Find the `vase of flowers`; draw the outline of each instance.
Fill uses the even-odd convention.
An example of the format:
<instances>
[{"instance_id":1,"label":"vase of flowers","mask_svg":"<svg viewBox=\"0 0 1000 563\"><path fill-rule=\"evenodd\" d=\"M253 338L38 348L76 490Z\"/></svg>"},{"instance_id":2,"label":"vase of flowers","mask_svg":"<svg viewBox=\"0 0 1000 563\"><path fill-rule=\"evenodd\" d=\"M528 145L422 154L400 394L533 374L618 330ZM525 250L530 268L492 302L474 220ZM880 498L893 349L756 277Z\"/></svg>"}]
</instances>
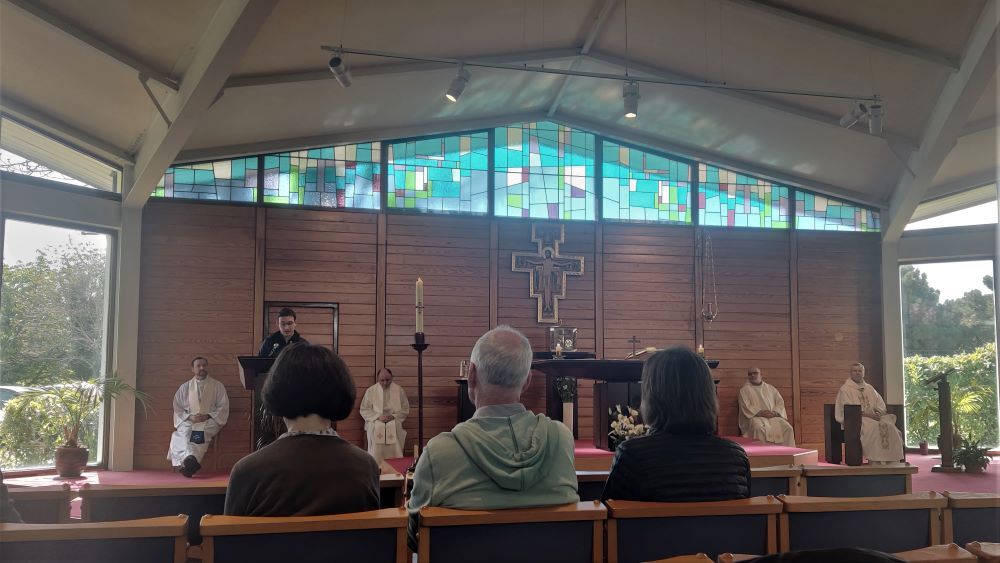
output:
<instances>
[{"instance_id":1,"label":"vase of flowers","mask_svg":"<svg viewBox=\"0 0 1000 563\"><path fill-rule=\"evenodd\" d=\"M562 377L556 379L554 383L555 390L562 403L562 421L575 436L574 425L574 408L577 391L576 378Z\"/></svg>"},{"instance_id":2,"label":"vase of flowers","mask_svg":"<svg viewBox=\"0 0 1000 563\"><path fill-rule=\"evenodd\" d=\"M641 418L638 411L631 407L627 406L623 409L622 405L617 405L613 408L609 408L609 413L612 417L611 428L609 434L609 445L612 451L616 450L618 445L632 438L646 435L648 432L648 427L641 422Z\"/></svg>"}]
</instances>

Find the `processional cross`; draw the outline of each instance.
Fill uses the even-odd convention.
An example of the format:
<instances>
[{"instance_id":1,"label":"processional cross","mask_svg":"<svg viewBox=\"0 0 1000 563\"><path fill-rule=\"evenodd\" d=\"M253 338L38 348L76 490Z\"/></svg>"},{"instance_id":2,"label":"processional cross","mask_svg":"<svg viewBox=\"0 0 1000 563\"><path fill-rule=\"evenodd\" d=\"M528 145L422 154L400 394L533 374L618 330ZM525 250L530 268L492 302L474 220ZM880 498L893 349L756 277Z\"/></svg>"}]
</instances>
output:
<instances>
[{"instance_id":1,"label":"processional cross","mask_svg":"<svg viewBox=\"0 0 1000 563\"><path fill-rule=\"evenodd\" d=\"M530 273L530 296L537 298L537 322L542 323L559 323L558 300L566 297L567 275L582 276L584 269L584 256L559 256L559 244L564 241L564 226L560 225L532 225L532 241L537 243L537 254L518 252L512 252L512 271Z\"/></svg>"}]
</instances>

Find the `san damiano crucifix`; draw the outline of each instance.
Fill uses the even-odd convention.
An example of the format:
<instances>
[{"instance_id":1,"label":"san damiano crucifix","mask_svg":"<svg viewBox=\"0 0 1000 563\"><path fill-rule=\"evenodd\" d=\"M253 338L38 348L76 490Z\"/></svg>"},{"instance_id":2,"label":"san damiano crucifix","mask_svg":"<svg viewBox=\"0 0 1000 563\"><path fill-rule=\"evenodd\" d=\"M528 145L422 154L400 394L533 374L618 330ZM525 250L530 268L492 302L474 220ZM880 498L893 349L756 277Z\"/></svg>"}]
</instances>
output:
<instances>
[{"instance_id":1,"label":"san damiano crucifix","mask_svg":"<svg viewBox=\"0 0 1000 563\"><path fill-rule=\"evenodd\" d=\"M559 244L564 241L564 225L532 225L532 241L537 243L538 249L537 254L518 252L512 253L512 271L530 273L530 296L537 298L537 323L559 323L558 300L566 297L567 275L582 276L584 269L584 256L559 256Z\"/></svg>"}]
</instances>

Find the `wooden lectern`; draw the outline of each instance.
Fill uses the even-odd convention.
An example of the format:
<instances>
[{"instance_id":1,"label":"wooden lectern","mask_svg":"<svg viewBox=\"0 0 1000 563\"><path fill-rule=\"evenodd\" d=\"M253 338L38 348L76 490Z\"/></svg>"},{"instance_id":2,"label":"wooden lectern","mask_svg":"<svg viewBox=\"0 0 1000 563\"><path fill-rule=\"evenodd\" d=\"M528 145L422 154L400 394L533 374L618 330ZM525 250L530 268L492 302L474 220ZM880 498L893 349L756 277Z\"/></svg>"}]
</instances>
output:
<instances>
[{"instance_id":1,"label":"wooden lectern","mask_svg":"<svg viewBox=\"0 0 1000 563\"><path fill-rule=\"evenodd\" d=\"M257 450L258 439L262 431L261 427L262 421L262 402L260 392L274 362L275 358L266 358L255 356L237 356L240 379L245 389L250 390L252 394L251 431L251 451Z\"/></svg>"}]
</instances>

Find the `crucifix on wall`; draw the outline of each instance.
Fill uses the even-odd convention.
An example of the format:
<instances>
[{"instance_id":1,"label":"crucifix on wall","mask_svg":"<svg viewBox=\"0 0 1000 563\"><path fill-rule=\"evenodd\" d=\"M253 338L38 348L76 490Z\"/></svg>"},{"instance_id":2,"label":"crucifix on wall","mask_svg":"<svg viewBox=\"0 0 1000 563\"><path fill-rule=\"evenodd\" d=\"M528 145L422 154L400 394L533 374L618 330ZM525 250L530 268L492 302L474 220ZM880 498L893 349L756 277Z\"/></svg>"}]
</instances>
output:
<instances>
[{"instance_id":1,"label":"crucifix on wall","mask_svg":"<svg viewBox=\"0 0 1000 563\"><path fill-rule=\"evenodd\" d=\"M564 242L564 225L532 225L532 241L537 243L538 249L536 254L517 252L512 253L512 271L530 273L530 296L537 299L537 322L542 323L559 323L558 300L566 297L567 275L582 276L584 269L584 256L560 256L559 251L559 244Z\"/></svg>"}]
</instances>

